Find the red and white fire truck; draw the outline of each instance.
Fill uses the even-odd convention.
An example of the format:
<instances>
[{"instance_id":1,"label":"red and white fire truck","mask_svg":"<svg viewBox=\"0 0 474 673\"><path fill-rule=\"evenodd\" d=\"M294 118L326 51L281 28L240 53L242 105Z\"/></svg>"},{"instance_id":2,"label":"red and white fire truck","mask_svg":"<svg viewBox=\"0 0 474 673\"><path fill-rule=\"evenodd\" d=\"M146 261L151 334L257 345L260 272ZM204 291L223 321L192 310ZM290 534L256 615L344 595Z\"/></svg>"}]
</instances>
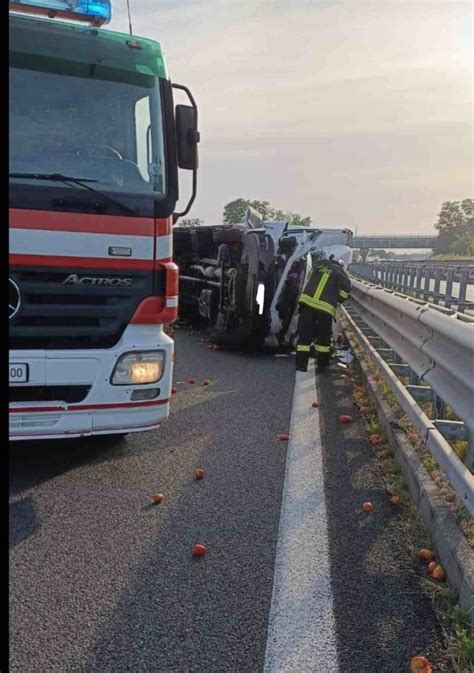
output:
<instances>
[{"instance_id":1,"label":"red and white fire truck","mask_svg":"<svg viewBox=\"0 0 474 673\"><path fill-rule=\"evenodd\" d=\"M172 226L179 216L187 212L195 196L197 161L197 108L188 88L170 82L159 42L99 28L110 18L110 0L30 0L10 2L10 261L9 292L10 360L10 435L13 440L123 434L155 428L168 417L174 355L173 343L162 328L177 317L178 293L178 270L172 259ZM178 168L193 170L193 192L185 209L177 214ZM173 105L173 89L179 89L189 96L190 105Z\"/></svg>"}]
</instances>

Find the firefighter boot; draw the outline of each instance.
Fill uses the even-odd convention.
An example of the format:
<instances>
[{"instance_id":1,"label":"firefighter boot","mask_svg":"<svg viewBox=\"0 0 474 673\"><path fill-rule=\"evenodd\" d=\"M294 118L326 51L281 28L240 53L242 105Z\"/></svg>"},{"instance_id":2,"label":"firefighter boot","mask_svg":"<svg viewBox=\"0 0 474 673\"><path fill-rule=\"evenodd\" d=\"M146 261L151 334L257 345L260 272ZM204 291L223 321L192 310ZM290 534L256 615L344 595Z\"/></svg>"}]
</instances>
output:
<instances>
[{"instance_id":1,"label":"firefighter boot","mask_svg":"<svg viewBox=\"0 0 474 673\"><path fill-rule=\"evenodd\" d=\"M328 353L319 353L317 354L316 363L316 369L319 373L323 371L328 367L330 358L330 354Z\"/></svg>"},{"instance_id":2,"label":"firefighter boot","mask_svg":"<svg viewBox=\"0 0 474 673\"><path fill-rule=\"evenodd\" d=\"M296 357L296 370L306 372L308 367L308 353L306 352L297 352Z\"/></svg>"}]
</instances>

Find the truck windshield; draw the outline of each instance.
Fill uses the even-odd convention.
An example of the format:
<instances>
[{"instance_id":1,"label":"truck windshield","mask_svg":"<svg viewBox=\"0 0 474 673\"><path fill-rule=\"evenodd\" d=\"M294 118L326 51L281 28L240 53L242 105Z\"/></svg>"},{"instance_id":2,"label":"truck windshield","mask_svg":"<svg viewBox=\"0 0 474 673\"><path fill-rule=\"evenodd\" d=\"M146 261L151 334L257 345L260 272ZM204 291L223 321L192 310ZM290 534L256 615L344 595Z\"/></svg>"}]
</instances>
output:
<instances>
[{"instance_id":1,"label":"truck windshield","mask_svg":"<svg viewBox=\"0 0 474 673\"><path fill-rule=\"evenodd\" d=\"M95 188L105 191L162 197L166 194L163 128L159 84L158 78L149 78L154 84L149 87L127 82L94 78L94 68L92 64L87 77L47 71L17 67L10 67L10 117L9 138L10 172L18 174L61 174L93 180ZM28 176L12 178L17 183L29 183Z\"/></svg>"}]
</instances>

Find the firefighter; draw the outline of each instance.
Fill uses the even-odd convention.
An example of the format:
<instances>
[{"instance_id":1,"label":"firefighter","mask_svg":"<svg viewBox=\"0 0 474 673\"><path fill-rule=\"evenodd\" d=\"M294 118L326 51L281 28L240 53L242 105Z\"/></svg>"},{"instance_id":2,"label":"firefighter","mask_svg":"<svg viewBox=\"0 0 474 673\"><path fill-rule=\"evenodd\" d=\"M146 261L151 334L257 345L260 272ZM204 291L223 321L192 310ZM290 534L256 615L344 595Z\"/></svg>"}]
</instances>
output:
<instances>
[{"instance_id":1,"label":"firefighter","mask_svg":"<svg viewBox=\"0 0 474 673\"><path fill-rule=\"evenodd\" d=\"M313 267L298 301L299 305L298 339L296 361L296 370L301 371L307 371L308 362L310 351L314 348L316 359L317 369L321 372L329 363L331 352L332 321L336 319L336 313L337 305L347 299L351 288L351 284L341 262L336 261L333 255L328 259L319 260Z\"/></svg>"}]
</instances>

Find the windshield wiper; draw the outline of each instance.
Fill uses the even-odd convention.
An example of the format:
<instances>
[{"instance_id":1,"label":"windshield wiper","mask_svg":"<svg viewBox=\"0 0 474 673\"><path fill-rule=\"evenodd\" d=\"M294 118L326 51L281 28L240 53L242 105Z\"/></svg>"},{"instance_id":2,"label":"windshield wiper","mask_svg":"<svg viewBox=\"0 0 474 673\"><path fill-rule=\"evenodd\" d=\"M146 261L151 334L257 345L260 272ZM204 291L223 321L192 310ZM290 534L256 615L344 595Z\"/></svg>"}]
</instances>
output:
<instances>
[{"instance_id":1,"label":"windshield wiper","mask_svg":"<svg viewBox=\"0 0 474 673\"><path fill-rule=\"evenodd\" d=\"M119 207L128 214L136 215L137 211L103 192L95 188L91 187L88 183L94 182L95 184L99 180L94 179L69 176L59 173L30 173L14 172L9 174L9 177L16 178L20 178L38 180L46 180L73 184L84 188L102 197L102 198Z\"/></svg>"}]
</instances>

